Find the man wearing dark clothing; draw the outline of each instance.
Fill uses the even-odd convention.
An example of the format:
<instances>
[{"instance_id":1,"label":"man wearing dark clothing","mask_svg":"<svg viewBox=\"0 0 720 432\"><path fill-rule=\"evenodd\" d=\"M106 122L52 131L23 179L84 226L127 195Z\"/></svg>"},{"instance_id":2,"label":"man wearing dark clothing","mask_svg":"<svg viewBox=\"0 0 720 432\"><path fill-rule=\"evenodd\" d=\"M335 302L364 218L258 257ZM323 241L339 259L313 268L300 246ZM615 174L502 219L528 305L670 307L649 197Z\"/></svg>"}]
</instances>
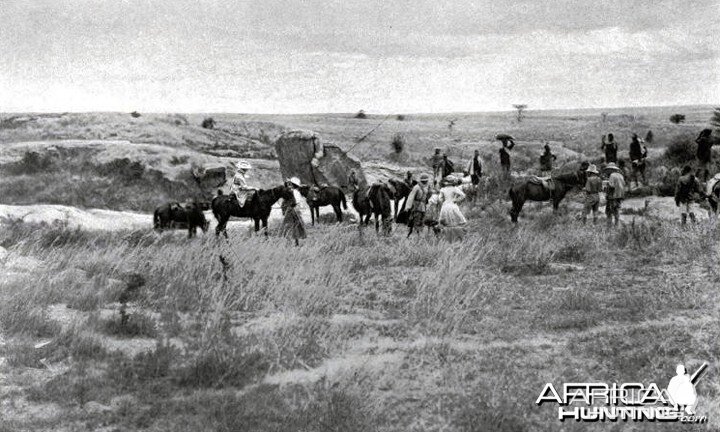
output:
<instances>
[{"instance_id":1,"label":"man wearing dark clothing","mask_svg":"<svg viewBox=\"0 0 720 432\"><path fill-rule=\"evenodd\" d=\"M703 181L707 181L710 175L709 167L711 166L713 140L711 136L713 130L709 129L703 129L700 133L696 140L697 146L697 151L696 155L698 162L698 168L703 177Z\"/></svg>"},{"instance_id":2,"label":"man wearing dark clothing","mask_svg":"<svg viewBox=\"0 0 720 432\"><path fill-rule=\"evenodd\" d=\"M542 176L551 176L552 166L553 160L557 159L556 155L552 154L549 144L546 143L544 147L544 153L540 157L540 168Z\"/></svg>"},{"instance_id":3,"label":"man wearing dark clothing","mask_svg":"<svg viewBox=\"0 0 720 432\"><path fill-rule=\"evenodd\" d=\"M499 150L500 158L500 162L502 170L506 173L509 173L511 167L510 156L505 147L503 147Z\"/></svg>"},{"instance_id":4,"label":"man wearing dark clothing","mask_svg":"<svg viewBox=\"0 0 720 432\"><path fill-rule=\"evenodd\" d=\"M503 134L499 134L494 137L502 143L502 147L499 151L500 155L500 160L502 171L509 175L511 166L510 157L508 150L511 150L515 145L514 138L509 135Z\"/></svg>"},{"instance_id":5,"label":"man wearing dark clothing","mask_svg":"<svg viewBox=\"0 0 720 432\"><path fill-rule=\"evenodd\" d=\"M646 184L645 171L646 166L645 159L647 156L647 147L642 146L637 134L633 134L629 150L629 156L632 166L632 175L635 182L639 187L638 174L641 176L643 184Z\"/></svg>"},{"instance_id":6,"label":"man wearing dark clothing","mask_svg":"<svg viewBox=\"0 0 720 432\"><path fill-rule=\"evenodd\" d=\"M442 177L443 179L454 172L454 163L450 161L444 153L443 157L442 168Z\"/></svg>"},{"instance_id":7,"label":"man wearing dark clothing","mask_svg":"<svg viewBox=\"0 0 720 432\"><path fill-rule=\"evenodd\" d=\"M686 224L688 215L693 223L697 220L691 206L699 196L704 196L704 192L702 190L702 186L699 181L692 172L692 168L689 166L685 166L682 171L682 174L677 183L675 194L675 200L676 206L681 208L681 221L684 226Z\"/></svg>"},{"instance_id":8,"label":"man wearing dark clothing","mask_svg":"<svg viewBox=\"0 0 720 432\"><path fill-rule=\"evenodd\" d=\"M471 177L471 181L473 185L478 185L480 182L480 178L482 175L482 166L480 160L479 150L475 150L474 155L472 159L468 165L466 171Z\"/></svg>"},{"instance_id":9,"label":"man wearing dark clothing","mask_svg":"<svg viewBox=\"0 0 720 432\"><path fill-rule=\"evenodd\" d=\"M605 136L602 137L602 141L601 150L603 150L605 154L605 162L610 163L612 162L617 163L617 157L618 145L614 140L614 136L611 132L607 136L607 143L605 140Z\"/></svg>"}]
</instances>

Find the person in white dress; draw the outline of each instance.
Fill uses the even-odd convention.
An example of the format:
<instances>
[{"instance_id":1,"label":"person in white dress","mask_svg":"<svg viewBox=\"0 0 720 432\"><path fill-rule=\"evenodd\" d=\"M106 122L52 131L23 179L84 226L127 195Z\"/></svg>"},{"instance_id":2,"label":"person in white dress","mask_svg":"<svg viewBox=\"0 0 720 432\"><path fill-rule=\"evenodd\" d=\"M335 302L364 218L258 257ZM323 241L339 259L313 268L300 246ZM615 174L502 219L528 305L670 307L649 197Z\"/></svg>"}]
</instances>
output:
<instances>
[{"instance_id":1,"label":"person in white dress","mask_svg":"<svg viewBox=\"0 0 720 432\"><path fill-rule=\"evenodd\" d=\"M460 209L457 203L465 199L466 195L458 186L461 181L453 175L449 175L444 180L445 186L441 188L440 193L442 204L439 216L439 223L445 227L459 227L465 225L467 221Z\"/></svg>"},{"instance_id":2,"label":"person in white dress","mask_svg":"<svg viewBox=\"0 0 720 432\"><path fill-rule=\"evenodd\" d=\"M252 196L255 190L255 188L248 186L246 178L247 171L251 169L251 165L247 161L241 160L236 163L236 172L233 178L230 190L230 193L235 195L238 201L239 206L243 207L248 197Z\"/></svg>"}]
</instances>

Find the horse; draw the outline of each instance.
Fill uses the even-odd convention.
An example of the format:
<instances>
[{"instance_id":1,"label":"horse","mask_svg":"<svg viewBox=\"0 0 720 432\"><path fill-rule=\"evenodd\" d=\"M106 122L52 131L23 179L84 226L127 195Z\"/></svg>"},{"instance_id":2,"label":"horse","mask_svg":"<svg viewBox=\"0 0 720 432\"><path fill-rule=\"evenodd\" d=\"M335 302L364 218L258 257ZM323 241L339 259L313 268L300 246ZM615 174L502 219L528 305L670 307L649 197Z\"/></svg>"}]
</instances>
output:
<instances>
[{"instance_id":1,"label":"horse","mask_svg":"<svg viewBox=\"0 0 720 432\"><path fill-rule=\"evenodd\" d=\"M390 233L392 220L391 217L392 213L391 202L391 197L392 193L389 187L383 184L373 184L367 194L369 200L372 208L372 212L374 216L376 232L379 232L379 217L382 218L383 232L386 235Z\"/></svg>"},{"instance_id":2,"label":"horse","mask_svg":"<svg viewBox=\"0 0 720 432\"><path fill-rule=\"evenodd\" d=\"M569 173L561 174L556 176L551 179L554 187L550 191L545 185L528 180L512 186L509 191L509 196L512 201L512 206L510 213L512 222L517 223L519 215L526 200L537 201L552 201L553 205L553 212L557 211L562 200L571 189L576 186L582 186L585 182L585 173L581 171Z\"/></svg>"},{"instance_id":3,"label":"horse","mask_svg":"<svg viewBox=\"0 0 720 432\"><path fill-rule=\"evenodd\" d=\"M338 187L332 186L328 186L320 188L305 186L300 189L301 194L305 197L310 208L312 223L314 225L316 217L319 221L319 208L328 205L332 206L338 222L342 222L343 218L341 207L347 211L347 204L344 192Z\"/></svg>"},{"instance_id":4,"label":"horse","mask_svg":"<svg viewBox=\"0 0 720 432\"><path fill-rule=\"evenodd\" d=\"M207 204L195 202L189 203L184 206L175 202L163 204L155 209L153 216L153 223L155 231L161 231L167 229L188 229L188 239L196 235L196 229L200 227L203 233L207 231L209 224L204 215L203 211Z\"/></svg>"},{"instance_id":5,"label":"horse","mask_svg":"<svg viewBox=\"0 0 720 432\"><path fill-rule=\"evenodd\" d=\"M268 236L267 227L267 222L273 205L280 199L284 197L288 197L292 192L288 186L281 185L271 189L265 190L259 189L250 197L246 201L244 206L240 207L237 198L234 194L224 195L221 190L218 190L218 194L212 201L211 206L213 214L218 222L215 232L218 236L222 231L227 239L226 225L231 216L243 218L250 218L254 220L255 226L255 232L259 231L261 222L266 236Z\"/></svg>"},{"instance_id":6,"label":"horse","mask_svg":"<svg viewBox=\"0 0 720 432\"><path fill-rule=\"evenodd\" d=\"M393 217L396 221L400 207L399 203L401 200L406 199L409 195L413 186L418 183L414 181L412 186L408 185L405 181L394 179L389 179L388 182L392 187L391 196L394 202L394 213Z\"/></svg>"},{"instance_id":7,"label":"horse","mask_svg":"<svg viewBox=\"0 0 720 432\"><path fill-rule=\"evenodd\" d=\"M360 226L369 224L373 209L369 198L366 189L363 189L356 187L352 197L352 203L354 208L357 212L359 216L359 222Z\"/></svg>"}]
</instances>

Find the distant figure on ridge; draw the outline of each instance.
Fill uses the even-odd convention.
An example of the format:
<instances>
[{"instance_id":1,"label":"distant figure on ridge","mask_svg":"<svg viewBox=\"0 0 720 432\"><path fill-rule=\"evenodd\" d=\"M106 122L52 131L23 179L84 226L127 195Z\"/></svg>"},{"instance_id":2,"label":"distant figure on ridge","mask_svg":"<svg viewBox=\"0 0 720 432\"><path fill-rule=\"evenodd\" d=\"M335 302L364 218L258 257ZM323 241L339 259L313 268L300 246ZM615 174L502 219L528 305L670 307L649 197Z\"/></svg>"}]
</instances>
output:
<instances>
[{"instance_id":1,"label":"distant figure on ridge","mask_svg":"<svg viewBox=\"0 0 720 432\"><path fill-rule=\"evenodd\" d=\"M632 169L632 178L635 182L637 186L639 186L638 175L642 178L642 184L646 184L645 172L646 166L645 160L648 154L647 149L641 142L637 135L633 132L629 150L629 157L631 161Z\"/></svg>"}]
</instances>

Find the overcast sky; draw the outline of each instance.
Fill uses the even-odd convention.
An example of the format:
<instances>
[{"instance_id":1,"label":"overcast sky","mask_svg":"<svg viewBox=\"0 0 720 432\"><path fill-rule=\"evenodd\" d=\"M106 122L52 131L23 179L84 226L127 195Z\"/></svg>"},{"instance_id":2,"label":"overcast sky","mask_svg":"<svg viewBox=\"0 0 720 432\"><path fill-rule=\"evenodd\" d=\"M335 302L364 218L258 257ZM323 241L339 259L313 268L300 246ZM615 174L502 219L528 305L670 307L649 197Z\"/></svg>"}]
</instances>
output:
<instances>
[{"instance_id":1,"label":"overcast sky","mask_svg":"<svg viewBox=\"0 0 720 432\"><path fill-rule=\"evenodd\" d=\"M506 110L514 103L526 103L532 108L561 108L720 103L720 0L497 0L493 1L391 0L250 0L0 0L0 111L122 111L292 113L309 112L429 112Z\"/></svg>"}]
</instances>

